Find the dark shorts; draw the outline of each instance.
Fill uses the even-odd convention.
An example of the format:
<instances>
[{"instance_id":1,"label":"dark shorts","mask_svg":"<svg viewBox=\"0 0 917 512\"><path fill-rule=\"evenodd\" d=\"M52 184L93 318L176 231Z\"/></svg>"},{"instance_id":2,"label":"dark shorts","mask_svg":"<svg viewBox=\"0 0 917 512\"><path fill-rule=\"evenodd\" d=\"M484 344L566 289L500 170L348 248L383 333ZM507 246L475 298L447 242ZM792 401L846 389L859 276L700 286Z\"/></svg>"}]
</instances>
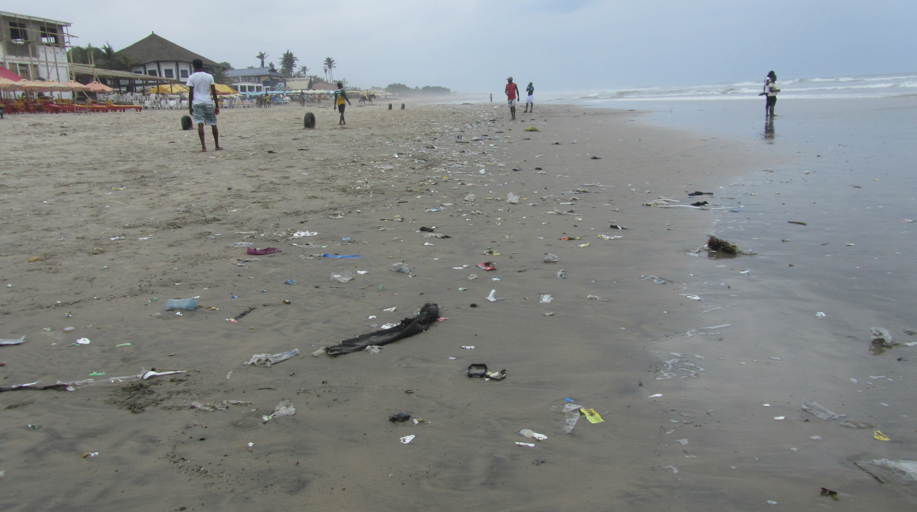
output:
<instances>
[{"instance_id":1,"label":"dark shorts","mask_svg":"<svg viewBox=\"0 0 917 512\"><path fill-rule=\"evenodd\" d=\"M775 105L777 101L777 96L767 96L767 99L766 106L770 107Z\"/></svg>"},{"instance_id":2,"label":"dark shorts","mask_svg":"<svg viewBox=\"0 0 917 512\"><path fill-rule=\"evenodd\" d=\"M341 114L343 114L345 110L345 104L340 104L339 106L338 104L338 109Z\"/></svg>"}]
</instances>

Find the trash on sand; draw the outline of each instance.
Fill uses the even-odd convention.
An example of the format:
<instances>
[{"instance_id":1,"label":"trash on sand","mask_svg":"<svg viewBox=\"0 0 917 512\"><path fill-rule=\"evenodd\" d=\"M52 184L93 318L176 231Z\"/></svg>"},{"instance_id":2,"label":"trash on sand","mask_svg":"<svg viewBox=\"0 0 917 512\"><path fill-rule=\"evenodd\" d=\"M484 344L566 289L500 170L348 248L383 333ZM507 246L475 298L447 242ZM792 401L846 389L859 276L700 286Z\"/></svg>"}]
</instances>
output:
<instances>
[{"instance_id":1,"label":"trash on sand","mask_svg":"<svg viewBox=\"0 0 917 512\"><path fill-rule=\"evenodd\" d=\"M420 310L419 314L413 318L405 318L398 324L392 327L378 331L361 335L347 340L343 340L337 345L326 347L325 350L328 355L334 357L344 354L360 351L371 345L382 346L425 332L439 317L438 304L426 303Z\"/></svg>"},{"instance_id":2,"label":"trash on sand","mask_svg":"<svg viewBox=\"0 0 917 512\"><path fill-rule=\"evenodd\" d=\"M616 224L610 224L610 229L626 230L629 228Z\"/></svg>"},{"instance_id":3,"label":"trash on sand","mask_svg":"<svg viewBox=\"0 0 917 512\"><path fill-rule=\"evenodd\" d=\"M892 336L888 330L884 328L873 327L871 330L872 339L870 343L869 351L875 355L879 355L899 344L893 341Z\"/></svg>"},{"instance_id":4,"label":"trash on sand","mask_svg":"<svg viewBox=\"0 0 917 512\"><path fill-rule=\"evenodd\" d=\"M547 253L544 258L544 262L547 263L557 263L559 259L558 256L552 253Z\"/></svg>"},{"instance_id":5,"label":"trash on sand","mask_svg":"<svg viewBox=\"0 0 917 512\"><path fill-rule=\"evenodd\" d=\"M486 262L482 263L479 263L475 266L483 270L487 271L496 270L497 268L495 263L493 262Z\"/></svg>"},{"instance_id":6,"label":"trash on sand","mask_svg":"<svg viewBox=\"0 0 917 512\"><path fill-rule=\"evenodd\" d=\"M874 431L874 439L881 441L890 441L890 438L883 433L879 430L875 430L877 431Z\"/></svg>"},{"instance_id":7,"label":"trash on sand","mask_svg":"<svg viewBox=\"0 0 917 512\"><path fill-rule=\"evenodd\" d=\"M732 244L726 241L711 235L708 240L707 245L707 249L714 252L718 252L734 256L738 255L738 249L736 244Z\"/></svg>"},{"instance_id":8,"label":"trash on sand","mask_svg":"<svg viewBox=\"0 0 917 512\"><path fill-rule=\"evenodd\" d=\"M649 396L649 398L660 398L664 396L662 395L664 394L659 393Z\"/></svg>"},{"instance_id":9,"label":"trash on sand","mask_svg":"<svg viewBox=\"0 0 917 512\"><path fill-rule=\"evenodd\" d=\"M365 351L371 354L378 354L384 347L376 345L368 345L370 346L366 346Z\"/></svg>"},{"instance_id":10,"label":"trash on sand","mask_svg":"<svg viewBox=\"0 0 917 512\"><path fill-rule=\"evenodd\" d=\"M260 256L261 255L266 255L283 252L280 249L271 247L259 248L247 247L247 254Z\"/></svg>"},{"instance_id":11,"label":"trash on sand","mask_svg":"<svg viewBox=\"0 0 917 512\"><path fill-rule=\"evenodd\" d=\"M665 280L654 275L644 275L646 276L641 276L642 278L647 279L651 279L653 280L655 284L665 284L666 282Z\"/></svg>"},{"instance_id":12,"label":"trash on sand","mask_svg":"<svg viewBox=\"0 0 917 512\"><path fill-rule=\"evenodd\" d=\"M917 461L910 461L904 460L894 461L884 458L868 461L855 461L854 464L874 477L881 483L913 484L917 482Z\"/></svg>"},{"instance_id":13,"label":"trash on sand","mask_svg":"<svg viewBox=\"0 0 917 512\"><path fill-rule=\"evenodd\" d=\"M581 408L580 410L590 423L596 424L604 421L598 413L592 408Z\"/></svg>"},{"instance_id":14,"label":"trash on sand","mask_svg":"<svg viewBox=\"0 0 917 512\"><path fill-rule=\"evenodd\" d=\"M353 279L353 274L350 270L346 270L342 272L331 272L331 280L335 280L341 283L345 283Z\"/></svg>"},{"instance_id":15,"label":"trash on sand","mask_svg":"<svg viewBox=\"0 0 917 512\"><path fill-rule=\"evenodd\" d=\"M561 269L556 273L556 277L562 279L566 277L565 274L565 269Z\"/></svg>"},{"instance_id":16,"label":"trash on sand","mask_svg":"<svg viewBox=\"0 0 917 512\"><path fill-rule=\"evenodd\" d=\"M611 299L602 298L602 297L590 294L588 294L586 298L589 299L593 300L604 301L606 302L610 300Z\"/></svg>"},{"instance_id":17,"label":"trash on sand","mask_svg":"<svg viewBox=\"0 0 917 512\"><path fill-rule=\"evenodd\" d=\"M706 192L696 191L687 195L690 197L694 197L702 195L708 195L712 196L714 194L711 192Z\"/></svg>"},{"instance_id":18,"label":"trash on sand","mask_svg":"<svg viewBox=\"0 0 917 512\"><path fill-rule=\"evenodd\" d=\"M844 416L834 413L816 402L807 400L803 398L801 404L803 410L824 420L834 420Z\"/></svg>"},{"instance_id":19,"label":"trash on sand","mask_svg":"<svg viewBox=\"0 0 917 512\"><path fill-rule=\"evenodd\" d=\"M92 341L87 338L83 337L84 338L80 338L77 340L72 344L69 346L78 345L87 345L91 343L91 342Z\"/></svg>"},{"instance_id":20,"label":"trash on sand","mask_svg":"<svg viewBox=\"0 0 917 512\"><path fill-rule=\"evenodd\" d=\"M0 339L0 346L7 345L16 345L21 344L25 342L25 336L23 336L17 339Z\"/></svg>"},{"instance_id":21,"label":"trash on sand","mask_svg":"<svg viewBox=\"0 0 917 512\"><path fill-rule=\"evenodd\" d=\"M269 354L265 353L253 355L250 360L243 363L246 365L252 365L269 367L280 362L287 360L299 354L299 349L294 349L286 353Z\"/></svg>"},{"instance_id":22,"label":"trash on sand","mask_svg":"<svg viewBox=\"0 0 917 512\"><path fill-rule=\"evenodd\" d=\"M565 425L563 428L564 432L570 434L573 430L581 414L582 406L572 403L566 403L564 406L562 411L565 416Z\"/></svg>"},{"instance_id":23,"label":"trash on sand","mask_svg":"<svg viewBox=\"0 0 917 512\"><path fill-rule=\"evenodd\" d=\"M518 204L519 200L519 196L511 192L507 194L507 198L506 201L511 204Z\"/></svg>"},{"instance_id":24,"label":"trash on sand","mask_svg":"<svg viewBox=\"0 0 917 512\"><path fill-rule=\"evenodd\" d=\"M249 401L231 400L224 400L217 402L210 402L205 404L200 402L195 401L191 402L191 408L198 409L207 412L213 412L217 410L224 410L229 409L229 406L234 405L250 405L254 402Z\"/></svg>"},{"instance_id":25,"label":"trash on sand","mask_svg":"<svg viewBox=\"0 0 917 512\"><path fill-rule=\"evenodd\" d=\"M799 221L788 221L788 223L793 224L801 225L806 226L807 224L807 223Z\"/></svg>"},{"instance_id":26,"label":"trash on sand","mask_svg":"<svg viewBox=\"0 0 917 512\"><path fill-rule=\"evenodd\" d=\"M291 416L295 415L296 410L291 401L287 400L283 400L275 406L273 413L270 415L263 415L262 418L265 422L275 418L286 416Z\"/></svg>"},{"instance_id":27,"label":"trash on sand","mask_svg":"<svg viewBox=\"0 0 917 512\"><path fill-rule=\"evenodd\" d=\"M417 436L415 435L407 435L409 436L401 437L399 441L403 444L408 444Z\"/></svg>"},{"instance_id":28,"label":"trash on sand","mask_svg":"<svg viewBox=\"0 0 917 512\"><path fill-rule=\"evenodd\" d=\"M196 310L198 307L198 299L190 298L192 299L168 299L166 302L166 311L179 310Z\"/></svg>"},{"instance_id":29,"label":"trash on sand","mask_svg":"<svg viewBox=\"0 0 917 512\"><path fill-rule=\"evenodd\" d=\"M818 318L824 318L826 317L826 313L822 312L819 311L818 313L817 311L815 316Z\"/></svg>"},{"instance_id":30,"label":"trash on sand","mask_svg":"<svg viewBox=\"0 0 917 512\"><path fill-rule=\"evenodd\" d=\"M469 378L477 377L478 378L483 378L486 380L502 380L506 378L506 371L505 369L498 371L488 371L487 364L470 364L467 370L467 374Z\"/></svg>"},{"instance_id":31,"label":"trash on sand","mask_svg":"<svg viewBox=\"0 0 917 512\"><path fill-rule=\"evenodd\" d=\"M519 435L528 438L533 438L540 441L543 441L549 439L546 435L534 432L533 430L525 428L519 431Z\"/></svg>"},{"instance_id":32,"label":"trash on sand","mask_svg":"<svg viewBox=\"0 0 917 512\"><path fill-rule=\"evenodd\" d=\"M549 303L553 301L553 297L549 294L543 294L540 299L540 303Z\"/></svg>"},{"instance_id":33,"label":"trash on sand","mask_svg":"<svg viewBox=\"0 0 917 512\"><path fill-rule=\"evenodd\" d=\"M243 248L250 247L254 245L252 242L235 242L235 243L228 245L228 247L235 248Z\"/></svg>"},{"instance_id":34,"label":"trash on sand","mask_svg":"<svg viewBox=\"0 0 917 512\"><path fill-rule=\"evenodd\" d=\"M875 428L875 425L865 422L855 422L847 420L839 423L839 425L847 428L858 429L870 429Z\"/></svg>"},{"instance_id":35,"label":"trash on sand","mask_svg":"<svg viewBox=\"0 0 917 512\"><path fill-rule=\"evenodd\" d=\"M471 350L475 349L475 346L471 345L464 345L459 347L462 349Z\"/></svg>"},{"instance_id":36,"label":"trash on sand","mask_svg":"<svg viewBox=\"0 0 917 512\"><path fill-rule=\"evenodd\" d=\"M820 496L826 496L831 498L836 501L839 501L839 499L837 491L835 491L822 487L820 492Z\"/></svg>"},{"instance_id":37,"label":"trash on sand","mask_svg":"<svg viewBox=\"0 0 917 512\"><path fill-rule=\"evenodd\" d=\"M332 255L327 253L323 253L321 257L330 258L337 258L341 259L348 258L362 258L362 256L360 255Z\"/></svg>"},{"instance_id":38,"label":"trash on sand","mask_svg":"<svg viewBox=\"0 0 917 512\"><path fill-rule=\"evenodd\" d=\"M535 447L535 444L533 443L528 443L516 441L515 443L517 446L534 447Z\"/></svg>"},{"instance_id":39,"label":"trash on sand","mask_svg":"<svg viewBox=\"0 0 917 512\"><path fill-rule=\"evenodd\" d=\"M614 240L623 238L624 237L619 235L617 236L610 236L602 234L600 234L596 236L603 240Z\"/></svg>"},{"instance_id":40,"label":"trash on sand","mask_svg":"<svg viewBox=\"0 0 917 512\"><path fill-rule=\"evenodd\" d=\"M488 300L492 302L502 300L506 300L503 298L496 298L495 295L495 289L492 289L490 293L486 298Z\"/></svg>"},{"instance_id":41,"label":"trash on sand","mask_svg":"<svg viewBox=\"0 0 917 512\"><path fill-rule=\"evenodd\" d=\"M242 318L251 312L255 309L257 309L254 307L249 307L241 313L232 319L237 321L238 320Z\"/></svg>"},{"instance_id":42,"label":"trash on sand","mask_svg":"<svg viewBox=\"0 0 917 512\"><path fill-rule=\"evenodd\" d=\"M169 375L183 373L188 373L185 371L170 371L158 372L154 370L146 372L142 374L142 380L146 380L152 377Z\"/></svg>"},{"instance_id":43,"label":"trash on sand","mask_svg":"<svg viewBox=\"0 0 917 512\"><path fill-rule=\"evenodd\" d=\"M394 422L392 423L399 422L404 422L409 420L411 416L410 414L404 413L398 413L389 417L389 421Z\"/></svg>"},{"instance_id":44,"label":"trash on sand","mask_svg":"<svg viewBox=\"0 0 917 512\"><path fill-rule=\"evenodd\" d=\"M303 231L297 231L292 234L293 239L294 238L309 237L314 236L318 234L317 232Z\"/></svg>"},{"instance_id":45,"label":"trash on sand","mask_svg":"<svg viewBox=\"0 0 917 512\"><path fill-rule=\"evenodd\" d=\"M401 273L410 274L410 269L406 264L402 263L397 263L393 265L393 266L390 270Z\"/></svg>"}]
</instances>

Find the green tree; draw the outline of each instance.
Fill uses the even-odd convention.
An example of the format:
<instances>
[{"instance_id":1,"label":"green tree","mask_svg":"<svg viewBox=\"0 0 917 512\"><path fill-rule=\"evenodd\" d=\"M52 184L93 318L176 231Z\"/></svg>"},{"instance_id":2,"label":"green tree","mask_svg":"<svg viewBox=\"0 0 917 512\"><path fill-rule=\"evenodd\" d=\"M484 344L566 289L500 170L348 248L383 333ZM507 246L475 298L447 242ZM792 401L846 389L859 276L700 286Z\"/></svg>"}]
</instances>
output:
<instances>
[{"instance_id":1,"label":"green tree","mask_svg":"<svg viewBox=\"0 0 917 512\"><path fill-rule=\"evenodd\" d=\"M300 77L307 77L307 72L308 74L309 68L304 65L299 68L299 69L298 73Z\"/></svg>"},{"instance_id":2,"label":"green tree","mask_svg":"<svg viewBox=\"0 0 917 512\"><path fill-rule=\"evenodd\" d=\"M115 69L118 59L115 51L107 41L102 47L103 61L102 63L97 63L97 65L102 64L108 69Z\"/></svg>"},{"instance_id":3,"label":"green tree","mask_svg":"<svg viewBox=\"0 0 917 512\"><path fill-rule=\"evenodd\" d=\"M228 85L228 80L225 74L225 71L220 67L216 67L218 68L213 69L212 75L215 83Z\"/></svg>"},{"instance_id":4,"label":"green tree","mask_svg":"<svg viewBox=\"0 0 917 512\"><path fill-rule=\"evenodd\" d=\"M269 56L270 55L262 51L256 55L256 59L260 59L260 67L263 68L265 67L265 61Z\"/></svg>"},{"instance_id":5,"label":"green tree","mask_svg":"<svg viewBox=\"0 0 917 512\"><path fill-rule=\"evenodd\" d=\"M324 61L324 68L327 74L332 82L334 81L333 74L333 70L336 66L335 60L330 57L326 57Z\"/></svg>"},{"instance_id":6,"label":"green tree","mask_svg":"<svg viewBox=\"0 0 917 512\"><path fill-rule=\"evenodd\" d=\"M225 71L234 69L229 62L222 62L218 64L221 66L224 71Z\"/></svg>"},{"instance_id":7,"label":"green tree","mask_svg":"<svg viewBox=\"0 0 917 512\"><path fill-rule=\"evenodd\" d=\"M277 72L276 71L275 64L272 62L270 62L269 65L269 71Z\"/></svg>"},{"instance_id":8,"label":"green tree","mask_svg":"<svg viewBox=\"0 0 917 512\"><path fill-rule=\"evenodd\" d=\"M394 94L408 94L413 92L414 90L404 84L398 83L394 83L389 85L385 88L386 92Z\"/></svg>"},{"instance_id":9,"label":"green tree","mask_svg":"<svg viewBox=\"0 0 917 512\"><path fill-rule=\"evenodd\" d=\"M281 69L284 75L288 76L292 76L296 63L300 60L288 49L283 55L281 61Z\"/></svg>"}]
</instances>

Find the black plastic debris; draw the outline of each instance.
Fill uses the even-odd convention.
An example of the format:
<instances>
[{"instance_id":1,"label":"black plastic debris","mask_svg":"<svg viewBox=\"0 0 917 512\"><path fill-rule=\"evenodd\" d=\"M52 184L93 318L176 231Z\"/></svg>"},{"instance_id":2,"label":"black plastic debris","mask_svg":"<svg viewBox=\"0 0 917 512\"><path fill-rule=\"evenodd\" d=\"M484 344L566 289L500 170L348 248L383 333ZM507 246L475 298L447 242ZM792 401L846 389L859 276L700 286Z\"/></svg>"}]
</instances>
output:
<instances>
[{"instance_id":1,"label":"black plastic debris","mask_svg":"<svg viewBox=\"0 0 917 512\"><path fill-rule=\"evenodd\" d=\"M710 251L718 252L734 256L738 255L738 249L736 244L732 244L726 241L711 235L708 240L707 247Z\"/></svg>"},{"instance_id":2,"label":"black plastic debris","mask_svg":"<svg viewBox=\"0 0 917 512\"><path fill-rule=\"evenodd\" d=\"M389 417L389 421L390 421L394 423L401 422L405 422L409 420L411 416L410 414L404 413L398 413Z\"/></svg>"},{"instance_id":3,"label":"black plastic debris","mask_svg":"<svg viewBox=\"0 0 917 512\"><path fill-rule=\"evenodd\" d=\"M343 340L337 345L326 347L325 352L332 357L363 350L369 345L383 346L426 331L439 317L438 304L426 303L415 318L404 318L401 323L391 328L361 335L351 339Z\"/></svg>"},{"instance_id":4,"label":"black plastic debris","mask_svg":"<svg viewBox=\"0 0 917 512\"><path fill-rule=\"evenodd\" d=\"M688 193L689 198L690 197L694 197L704 195L708 195L712 196L714 192L708 192L696 191L692 193Z\"/></svg>"}]
</instances>

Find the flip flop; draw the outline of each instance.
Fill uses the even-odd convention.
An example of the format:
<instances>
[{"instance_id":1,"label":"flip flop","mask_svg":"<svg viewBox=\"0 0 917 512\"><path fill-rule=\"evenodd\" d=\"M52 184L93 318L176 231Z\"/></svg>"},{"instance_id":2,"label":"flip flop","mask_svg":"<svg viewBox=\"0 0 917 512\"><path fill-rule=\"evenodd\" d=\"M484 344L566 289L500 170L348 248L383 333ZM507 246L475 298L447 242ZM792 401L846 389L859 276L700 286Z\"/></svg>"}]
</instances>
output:
<instances>
[{"instance_id":1,"label":"flip flop","mask_svg":"<svg viewBox=\"0 0 917 512\"><path fill-rule=\"evenodd\" d=\"M277 253L283 252L279 249L271 247L267 247L262 249L260 249L249 247L246 252L250 255L265 255Z\"/></svg>"}]
</instances>

